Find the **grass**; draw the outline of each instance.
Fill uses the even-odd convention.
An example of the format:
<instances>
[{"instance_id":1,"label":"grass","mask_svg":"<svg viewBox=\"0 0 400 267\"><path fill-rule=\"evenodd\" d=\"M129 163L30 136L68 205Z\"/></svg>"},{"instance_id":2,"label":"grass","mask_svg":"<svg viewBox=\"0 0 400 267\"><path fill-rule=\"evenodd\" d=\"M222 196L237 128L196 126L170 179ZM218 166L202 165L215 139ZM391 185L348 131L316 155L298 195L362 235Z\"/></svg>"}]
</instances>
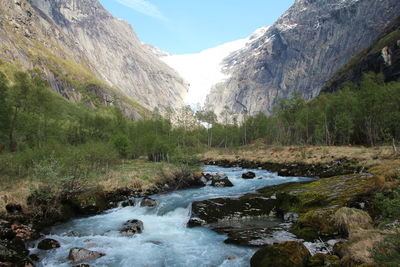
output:
<instances>
[{"instance_id":1,"label":"grass","mask_svg":"<svg viewBox=\"0 0 400 267\"><path fill-rule=\"evenodd\" d=\"M354 231L365 229L372 229L372 219L368 213L363 210L352 208L343 207L336 211L334 216L334 220L337 226L345 232L350 234Z\"/></svg>"},{"instance_id":2,"label":"grass","mask_svg":"<svg viewBox=\"0 0 400 267\"><path fill-rule=\"evenodd\" d=\"M144 160L126 160L101 177L99 177L98 183L109 190L120 188L139 189L148 189L153 185L162 181L172 179L174 178L175 174L178 170L176 166L174 165L163 162L160 163L148 162Z\"/></svg>"},{"instance_id":3,"label":"grass","mask_svg":"<svg viewBox=\"0 0 400 267\"><path fill-rule=\"evenodd\" d=\"M124 160L111 168L95 171L86 177L85 186L92 186L99 185L103 187L108 191L112 191L121 188L126 188L135 190L140 189L147 189L158 183L174 178L179 169L174 165L167 163L158 163L148 162L144 160ZM20 204L26 208L26 200L33 191L42 186L55 186L54 181L46 179L36 179L33 174L22 178L4 177L0 177L0 207L4 207L8 203L13 203Z\"/></svg>"},{"instance_id":4,"label":"grass","mask_svg":"<svg viewBox=\"0 0 400 267\"><path fill-rule=\"evenodd\" d=\"M388 146L375 147L371 148L352 146L284 146L249 145L238 149L213 149L208 151L201 155L202 159L220 160L224 159L229 160L235 160L242 159L250 161L285 163L306 163L310 164L319 163L326 163L343 158L354 159L358 161L363 166L367 167L378 166L385 162L392 161L394 166L395 165L400 163L400 159L395 158L392 153L392 148Z\"/></svg>"}]
</instances>

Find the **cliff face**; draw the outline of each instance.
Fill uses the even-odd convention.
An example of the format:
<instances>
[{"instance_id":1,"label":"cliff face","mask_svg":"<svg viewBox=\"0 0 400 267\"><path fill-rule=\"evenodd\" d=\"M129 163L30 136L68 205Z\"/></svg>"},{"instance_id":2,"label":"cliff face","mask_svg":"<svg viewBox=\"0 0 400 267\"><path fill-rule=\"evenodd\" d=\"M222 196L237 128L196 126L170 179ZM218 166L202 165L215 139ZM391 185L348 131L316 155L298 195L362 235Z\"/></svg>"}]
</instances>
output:
<instances>
[{"instance_id":1,"label":"cliff face","mask_svg":"<svg viewBox=\"0 0 400 267\"><path fill-rule=\"evenodd\" d=\"M79 81L85 84L95 84L96 92L99 92L98 88L109 89L111 97L116 94L123 98L127 98L125 102L137 101L146 108L164 110L168 107L177 108L183 105L183 97L187 90L185 83L176 72L159 60L139 41L130 25L110 15L97 0L12 0L0 2L0 8L2 23L0 29L0 57L6 60L15 62L23 68L30 68L37 66L43 69L53 88L71 98L74 90L79 92L76 85L67 82L69 88L65 89L65 80L72 81Z\"/></svg>"},{"instance_id":2,"label":"cliff face","mask_svg":"<svg viewBox=\"0 0 400 267\"><path fill-rule=\"evenodd\" d=\"M355 56L343 67L338 71L335 74L329 82L323 87L321 92L333 92L342 88L344 84L349 81L357 84L362 78L363 73L369 72L380 73L384 75L386 82L394 81L400 79L400 16L389 25L379 37L377 41L370 46L362 50Z\"/></svg>"},{"instance_id":3,"label":"cliff face","mask_svg":"<svg viewBox=\"0 0 400 267\"><path fill-rule=\"evenodd\" d=\"M206 106L219 115L226 104L236 114L242 113L245 105L251 115L260 112L270 113L274 105L279 98L288 97L295 91L299 91L305 99L313 98L319 94L324 84L331 78L333 74L361 49L371 44L390 21L397 17L400 12L400 2L396 0L319 0L297 0L293 6L260 38L250 46L226 58L227 74L231 76L226 81L215 86L207 97Z\"/></svg>"}]
</instances>

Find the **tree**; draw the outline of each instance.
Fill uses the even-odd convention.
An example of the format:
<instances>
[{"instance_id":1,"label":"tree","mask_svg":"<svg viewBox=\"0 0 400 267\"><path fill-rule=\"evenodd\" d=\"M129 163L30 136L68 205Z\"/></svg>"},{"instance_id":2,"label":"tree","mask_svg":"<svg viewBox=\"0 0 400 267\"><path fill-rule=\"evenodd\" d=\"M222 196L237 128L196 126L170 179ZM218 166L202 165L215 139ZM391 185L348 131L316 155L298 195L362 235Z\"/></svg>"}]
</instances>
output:
<instances>
[{"instance_id":1,"label":"tree","mask_svg":"<svg viewBox=\"0 0 400 267\"><path fill-rule=\"evenodd\" d=\"M212 130L214 125L217 121L217 117L213 111L202 110L198 110L196 113L196 116L199 121L205 123L204 127L205 126L207 130L207 146L210 148L212 145L212 137L213 137L212 133L213 131Z\"/></svg>"},{"instance_id":2,"label":"tree","mask_svg":"<svg viewBox=\"0 0 400 267\"><path fill-rule=\"evenodd\" d=\"M7 144L7 136L8 136L11 119L10 108L8 101L8 82L6 77L4 73L0 72L0 153L5 147L6 142Z\"/></svg>"}]
</instances>

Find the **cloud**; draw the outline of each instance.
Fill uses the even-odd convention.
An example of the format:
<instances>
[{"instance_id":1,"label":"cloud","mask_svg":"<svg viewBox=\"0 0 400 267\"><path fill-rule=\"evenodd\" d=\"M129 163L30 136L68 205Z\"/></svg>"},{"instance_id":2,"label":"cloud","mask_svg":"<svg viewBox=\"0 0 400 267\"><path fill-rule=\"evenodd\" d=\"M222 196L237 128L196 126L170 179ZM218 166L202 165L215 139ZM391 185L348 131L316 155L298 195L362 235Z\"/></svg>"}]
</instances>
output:
<instances>
[{"instance_id":1,"label":"cloud","mask_svg":"<svg viewBox=\"0 0 400 267\"><path fill-rule=\"evenodd\" d=\"M147 0L114 0L121 4L128 7L133 9L143 14L159 19L164 20L165 18L164 16L158 8L158 7L151 3Z\"/></svg>"}]
</instances>

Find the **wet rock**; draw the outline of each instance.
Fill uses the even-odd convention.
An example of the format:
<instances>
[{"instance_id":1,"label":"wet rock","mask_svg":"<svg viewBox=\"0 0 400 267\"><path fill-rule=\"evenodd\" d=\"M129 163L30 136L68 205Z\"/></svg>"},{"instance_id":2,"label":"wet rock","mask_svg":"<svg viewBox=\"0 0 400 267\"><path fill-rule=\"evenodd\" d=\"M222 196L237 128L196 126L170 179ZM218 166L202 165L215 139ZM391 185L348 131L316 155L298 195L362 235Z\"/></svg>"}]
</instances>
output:
<instances>
[{"instance_id":1,"label":"wet rock","mask_svg":"<svg viewBox=\"0 0 400 267\"><path fill-rule=\"evenodd\" d=\"M206 225L206 221L203 220L199 218L190 218L190 219L187 224L187 227L191 228L194 227Z\"/></svg>"},{"instance_id":2,"label":"wet rock","mask_svg":"<svg viewBox=\"0 0 400 267\"><path fill-rule=\"evenodd\" d=\"M209 181L214 177L209 173L207 173L203 176L205 177L207 181Z\"/></svg>"},{"instance_id":3,"label":"wet rock","mask_svg":"<svg viewBox=\"0 0 400 267\"><path fill-rule=\"evenodd\" d=\"M201 201L193 202L192 205L192 218L200 219L208 224L212 223L216 223L219 221L237 219L241 219L247 217L268 216L275 206L275 201L267 198L253 197L255 198L220 198Z\"/></svg>"},{"instance_id":4,"label":"wet rock","mask_svg":"<svg viewBox=\"0 0 400 267\"><path fill-rule=\"evenodd\" d=\"M256 174L255 173L250 171L250 172L243 173L242 176L243 179L252 179L256 177Z\"/></svg>"},{"instance_id":5,"label":"wet rock","mask_svg":"<svg viewBox=\"0 0 400 267\"><path fill-rule=\"evenodd\" d=\"M29 258L33 261L35 262L40 261L40 259L39 255L35 254L31 254L30 256L29 254Z\"/></svg>"},{"instance_id":6,"label":"wet rock","mask_svg":"<svg viewBox=\"0 0 400 267\"><path fill-rule=\"evenodd\" d=\"M157 201L148 197L145 197L141 202L140 206L143 207L154 207L158 205Z\"/></svg>"},{"instance_id":7,"label":"wet rock","mask_svg":"<svg viewBox=\"0 0 400 267\"><path fill-rule=\"evenodd\" d=\"M39 242L37 248L41 250L51 250L53 249L60 248L60 244L57 240L46 238L48 239L44 239Z\"/></svg>"},{"instance_id":8,"label":"wet rock","mask_svg":"<svg viewBox=\"0 0 400 267\"><path fill-rule=\"evenodd\" d=\"M15 238L12 240L0 240L0 262L10 262L14 263L19 262L23 260L29 255L29 251L26 248L24 242L21 240L23 239Z\"/></svg>"},{"instance_id":9,"label":"wet rock","mask_svg":"<svg viewBox=\"0 0 400 267\"><path fill-rule=\"evenodd\" d=\"M121 204L122 207L135 206L135 204L136 204L134 199L130 199L123 201Z\"/></svg>"},{"instance_id":10,"label":"wet rock","mask_svg":"<svg viewBox=\"0 0 400 267\"><path fill-rule=\"evenodd\" d=\"M131 220L125 223L123 228L122 228L120 232L122 236L133 236L133 235L142 233L144 229L144 226L142 221L138 220L134 219L136 220Z\"/></svg>"},{"instance_id":11,"label":"wet rock","mask_svg":"<svg viewBox=\"0 0 400 267\"><path fill-rule=\"evenodd\" d=\"M235 260L237 257L235 255L231 255L226 258L229 260Z\"/></svg>"},{"instance_id":12,"label":"wet rock","mask_svg":"<svg viewBox=\"0 0 400 267\"><path fill-rule=\"evenodd\" d=\"M83 248L72 248L69 253L68 259L72 261L73 263L77 263L85 261L89 261L97 259L104 256L106 254L95 251L88 250Z\"/></svg>"},{"instance_id":13,"label":"wet rock","mask_svg":"<svg viewBox=\"0 0 400 267\"><path fill-rule=\"evenodd\" d=\"M301 267L306 266L308 261L311 256L309 252L305 246L300 242L293 241L289 241L277 245L269 246L262 248L255 253L251 259L251 267L279 266L280 267Z\"/></svg>"},{"instance_id":14,"label":"wet rock","mask_svg":"<svg viewBox=\"0 0 400 267\"><path fill-rule=\"evenodd\" d=\"M79 264L77 265L73 266L75 267L91 267L91 265L87 264Z\"/></svg>"},{"instance_id":15,"label":"wet rock","mask_svg":"<svg viewBox=\"0 0 400 267\"><path fill-rule=\"evenodd\" d=\"M67 236L72 237L78 237L82 236L79 232L73 231L71 231L67 233Z\"/></svg>"},{"instance_id":16,"label":"wet rock","mask_svg":"<svg viewBox=\"0 0 400 267\"><path fill-rule=\"evenodd\" d=\"M22 212L22 206L18 204L7 204L5 207L7 212L12 214L14 213L18 213Z\"/></svg>"},{"instance_id":17,"label":"wet rock","mask_svg":"<svg viewBox=\"0 0 400 267\"><path fill-rule=\"evenodd\" d=\"M296 222L297 222L299 218L299 214L294 212L289 212L284 214L284 221L287 222L291 222L289 223Z\"/></svg>"},{"instance_id":18,"label":"wet rock","mask_svg":"<svg viewBox=\"0 0 400 267\"><path fill-rule=\"evenodd\" d=\"M213 177L211 185L217 187L232 187L234 186L232 182L226 176L222 176L218 175L219 176Z\"/></svg>"}]
</instances>

